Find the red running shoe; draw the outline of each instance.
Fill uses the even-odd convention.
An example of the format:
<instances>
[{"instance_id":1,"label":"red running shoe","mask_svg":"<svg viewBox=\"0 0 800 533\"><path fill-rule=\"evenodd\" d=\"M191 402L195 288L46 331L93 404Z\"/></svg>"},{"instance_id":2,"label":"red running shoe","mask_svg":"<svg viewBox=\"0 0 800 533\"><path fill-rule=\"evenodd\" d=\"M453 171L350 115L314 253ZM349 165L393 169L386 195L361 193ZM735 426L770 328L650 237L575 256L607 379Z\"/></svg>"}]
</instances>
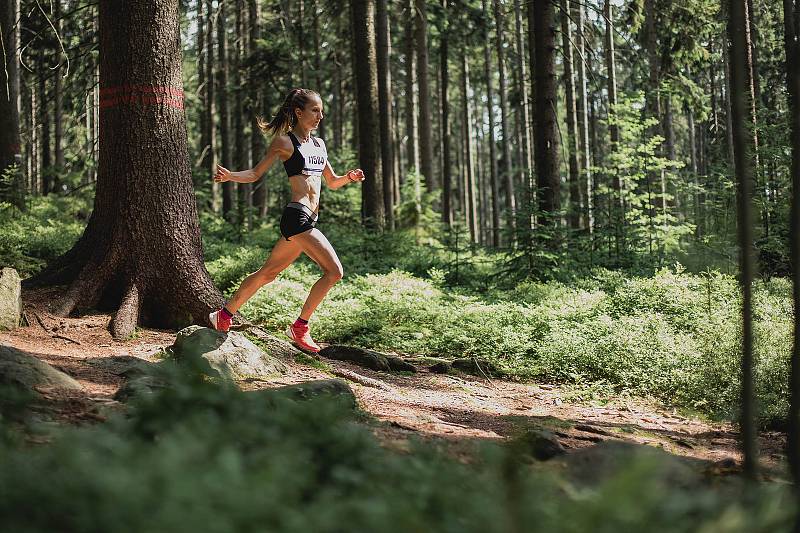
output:
<instances>
[{"instance_id":1,"label":"red running shoe","mask_svg":"<svg viewBox=\"0 0 800 533\"><path fill-rule=\"evenodd\" d=\"M300 349L315 353L319 352L321 348L314 342L309 333L309 329L308 325L297 326L292 325L286 330L286 334Z\"/></svg>"},{"instance_id":2,"label":"red running shoe","mask_svg":"<svg viewBox=\"0 0 800 533\"><path fill-rule=\"evenodd\" d=\"M231 324L231 318L226 318L222 312L222 308L209 314L209 321L214 329L218 331L224 332L228 332L230 328Z\"/></svg>"}]
</instances>

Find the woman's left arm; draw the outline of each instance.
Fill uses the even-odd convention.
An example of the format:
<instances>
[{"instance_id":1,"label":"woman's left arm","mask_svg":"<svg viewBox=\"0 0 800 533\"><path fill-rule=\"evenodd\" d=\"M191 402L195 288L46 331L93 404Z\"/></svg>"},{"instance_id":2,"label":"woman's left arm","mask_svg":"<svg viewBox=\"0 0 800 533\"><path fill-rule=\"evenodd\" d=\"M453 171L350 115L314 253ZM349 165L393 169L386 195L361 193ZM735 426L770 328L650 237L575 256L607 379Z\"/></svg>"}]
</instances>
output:
<instances>
[{"instance_id":1,"label":"woman's left arm","mask_svg":"<svg viewBox=\"0 0 800 533\"><path fill-rule=\"evenodd\" d=\"M362 182L365 178L363 171L360 169L349 170L345 175L341 176L336 175L330 165L329 161L326 162L323 173L326 183L330 189L337 189L351 182Z\"/></svg>"}]
</instances>

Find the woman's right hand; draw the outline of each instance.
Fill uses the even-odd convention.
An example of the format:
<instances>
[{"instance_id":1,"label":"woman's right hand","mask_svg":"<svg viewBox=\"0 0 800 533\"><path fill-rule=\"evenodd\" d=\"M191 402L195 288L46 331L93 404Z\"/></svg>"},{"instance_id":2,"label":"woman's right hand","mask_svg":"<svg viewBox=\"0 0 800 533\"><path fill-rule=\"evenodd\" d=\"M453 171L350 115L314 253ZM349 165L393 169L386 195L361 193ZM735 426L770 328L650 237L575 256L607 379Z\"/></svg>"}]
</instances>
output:
<instances>
[{"instance_id":1,"label":"woman's right hand","mask_svg":"<svg viewBox=\"0 0 800 533\"><path fill-rule=\"evenodd\" d=\"M213 177L213 181L219 183L225 182L231 180L231 171L220 165L217 165L217 172Z\"/></svg>"}]
</instances>

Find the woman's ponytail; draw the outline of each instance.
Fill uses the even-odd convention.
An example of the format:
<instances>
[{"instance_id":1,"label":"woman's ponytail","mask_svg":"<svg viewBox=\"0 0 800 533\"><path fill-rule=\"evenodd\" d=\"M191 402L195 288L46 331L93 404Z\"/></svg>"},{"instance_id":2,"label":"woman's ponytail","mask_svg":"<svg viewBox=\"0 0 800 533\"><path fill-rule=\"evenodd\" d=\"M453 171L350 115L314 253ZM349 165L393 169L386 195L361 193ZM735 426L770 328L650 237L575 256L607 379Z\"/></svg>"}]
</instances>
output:
<instances>
[{"instance_id":1,"label":"woman's ponytail","mask_svg":"<svg viewBox=\"0 0 800 533\"><path fill-rule=\"evenodd\" d=\"M265 133L269 133L273 135L283 134L296 124L297 120L295 109L304 109L306 105L313 96L319 97L318 93L309 89L295 88L286 97L280 108L272 120L268 123L261 117L257 117L257 123L260 129Z\"/></svg>"}]
</instances>

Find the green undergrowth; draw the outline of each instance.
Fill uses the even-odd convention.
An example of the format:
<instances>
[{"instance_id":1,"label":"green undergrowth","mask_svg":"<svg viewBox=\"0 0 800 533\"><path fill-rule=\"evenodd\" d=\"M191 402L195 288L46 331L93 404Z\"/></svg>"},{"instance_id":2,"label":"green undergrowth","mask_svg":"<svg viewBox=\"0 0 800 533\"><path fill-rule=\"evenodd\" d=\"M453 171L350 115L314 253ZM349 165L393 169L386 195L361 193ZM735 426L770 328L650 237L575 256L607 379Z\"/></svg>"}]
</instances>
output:
<instances>
[{"instance_id":1,"label":"green undergrowth","mask_svg":"<svg viewBox=\"0 0 800 533\"><path fill-rule=\"evenodd\" d=\"M633 457L598 483L585 484L559 474L561 469L538 466L519 449L489 443L477 444L467 465L454 459L436 444L413 441L401 453L381 446L360 416L328 398L305 403L238 391L210 383L173 376L171 388L135 399L126 416L117 416L98 426L43 430L33 427L36 445L9 436L7 425L0 429L0 522L5 530L19 532L99 532L196 531L201 532L276 531L486 532L491 531L605 532L636 531L778 532L790 530L791 497L785 487L767 484L756 489L745 504L740 484L735 479L713 487L697 482L675 484L669 461Z\"/></svg>"},{"instance_id":2,"label":"green undergrowth","mask_svg":"<svg viewBox=\"0 0 800 533\"><path fill-rule=\"evenodd\" d=\"M426 280L401 271L349 276L333 288L313 319L313 331L318 340L377 349L450 358L475 357L490 360L506 377L543 380L574 385L594 396L626 393L655 398L661 402L728 419L735 417L739 391L740 333L740 296L735 278L715 272L697 276L676 268L663 270L648 278L628 278L618 273L603 271L570 286L557 282L520 284L511 290L483 296L445 288L434 273ZM781 420L787 412L789 356L793 315L789 281L778 278L755 284L755 336L757 391L761 415L765 425ZM278 332L297 316L307 292L320 273L316 267L303 262L287 269L276 281L262 288L243 308L244 315Z\"/></svg>"},{"instance_id":3,"label":"green undergrowth","mask_svg":"<svg viewBox=\"0 0 800 533\"><path fill-rule=\"evenodd\" d=\"M85 195L76 192L75 196L30 197L27 201L26 210L22 211L6 203L0 203L0 265L15 268L23 279L39 272L47 263L69 250L82 234L90 213L90 204Z\"/></svg>"}]
</instances>

